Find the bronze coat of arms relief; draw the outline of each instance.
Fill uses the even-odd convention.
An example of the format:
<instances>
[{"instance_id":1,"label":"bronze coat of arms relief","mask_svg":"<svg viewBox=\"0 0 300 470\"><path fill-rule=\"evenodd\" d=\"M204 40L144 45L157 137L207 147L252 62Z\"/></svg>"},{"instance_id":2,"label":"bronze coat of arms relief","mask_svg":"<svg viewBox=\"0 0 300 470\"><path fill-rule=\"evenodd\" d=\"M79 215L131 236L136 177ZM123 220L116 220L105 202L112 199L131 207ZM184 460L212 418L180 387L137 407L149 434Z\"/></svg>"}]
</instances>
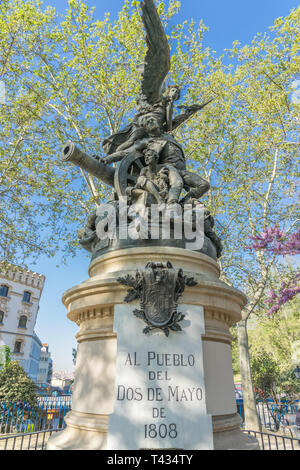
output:
<instances>
[{"instance_id":1,"label":"bronze coat of arms relief","mask_svg":"<svg viewBox=\"0 0 300 470\"><path fill-rule=\"evenodd\" d=\"M182 329L179 323L184 319L185 315L177 311L179 297L183 294L186 285L193 286L197 284L194 279L183 275L182 269L176 271L170 262L156 262L149 261L142 271L136 271L136 276L128 275L117 279L118 282L130 288L124 300L128 303L136 299L140 299L140 308L133 311L134 315L143 320L147 325L142 332L146 334L155 329L161 329L168 338L170 331L181 331Z\"/></svg>"}]
</instances>

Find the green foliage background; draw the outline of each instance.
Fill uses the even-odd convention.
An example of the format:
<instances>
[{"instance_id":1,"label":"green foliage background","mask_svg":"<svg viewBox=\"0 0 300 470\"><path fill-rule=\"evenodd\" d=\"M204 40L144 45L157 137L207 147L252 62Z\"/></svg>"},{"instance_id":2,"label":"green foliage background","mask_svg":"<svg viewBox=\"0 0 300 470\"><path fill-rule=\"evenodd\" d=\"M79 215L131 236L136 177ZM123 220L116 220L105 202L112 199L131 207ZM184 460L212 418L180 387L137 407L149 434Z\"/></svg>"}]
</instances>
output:
<instances>
[{"instance_id":1,"label":"green foliage background","mask_svg":"<svg viewBox=\"0 0 300 470\"><path fill-rule=\"evenodd\" d=\"M264 315L263 311L257 313L255 317L249 322L248 329L249 344L251 360L250 360L253 384L256 390L260 388L265 397L285 395L291 398L300 398L300 381L296 380L293 372L295 368L300 362L300 307L299 298L294 298L291 302L283 307L281 311L270 317ZM233 339L232 347L233 365L233 370L237 381L240 372L239 365L239 354L236 333L236 328L232 329Z\"/></svg>"},{"instance_id":2,"label":"green foliage background","mask_svg":"<svg viewBox=\"0 0 300 470\"><path fill-rule=\"evenodd\" d=\"M21 402L34 402L36 399L36 385L32 379L30 379L18 361L12 361L5 367L0 371L0 401L2 402L6 401Z\"/></svg>"}]
</instances>

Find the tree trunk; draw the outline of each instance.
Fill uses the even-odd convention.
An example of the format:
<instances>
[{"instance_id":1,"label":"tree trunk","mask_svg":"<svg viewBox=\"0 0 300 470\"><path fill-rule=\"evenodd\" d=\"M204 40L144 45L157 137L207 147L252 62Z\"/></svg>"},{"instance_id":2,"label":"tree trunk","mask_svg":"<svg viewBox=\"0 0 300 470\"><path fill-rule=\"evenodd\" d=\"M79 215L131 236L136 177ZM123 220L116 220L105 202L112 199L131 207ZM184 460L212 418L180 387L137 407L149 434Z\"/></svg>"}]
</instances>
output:
<instances>
[{"instance_id":1,"label":"tree trunk","mask_svg":"<svg viewBox=\"0 0 300 470\"><path fill-rule=\"evenodd\" d=\"M255 399L252 382L250 366L250 362L248 342L247 325L247 320L241 320L237 325L238 341L239 351L240 367L243 395L244 412L245 420L245 430L261 430L261 427L257 412Z\"/></svg>"}]
</instances>

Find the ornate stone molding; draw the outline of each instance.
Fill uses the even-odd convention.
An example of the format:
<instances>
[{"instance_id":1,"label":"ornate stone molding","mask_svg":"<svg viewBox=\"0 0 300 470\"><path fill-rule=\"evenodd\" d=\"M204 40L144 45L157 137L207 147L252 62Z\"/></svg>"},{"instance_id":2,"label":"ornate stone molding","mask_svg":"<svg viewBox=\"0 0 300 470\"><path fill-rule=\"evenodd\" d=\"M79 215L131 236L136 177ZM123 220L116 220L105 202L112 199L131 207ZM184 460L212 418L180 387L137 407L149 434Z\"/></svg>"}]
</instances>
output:
<instances>
[{"instance_id":1,"label":"ornate stone molding","mask_svg":"<svg viewBox=\"0 0 300 470\"><path fill-rule=\"evenodd\" d=\"M65 416L65 421L68 426L75 428L84 429L90 431L95 431L100 432L107 433L108 429L108 415L91 414L79 412L73 410Z\"/></svg>"},{"instance_id":2,"label":"ornate stone molding","mask_svg":"<svg viewBox=\"0 0 300 470\"><path fill-rule=\"evenodd\" d=\"M17 319L19 320L22 315L26 316L28 320L31 320L32 316L32 311L31 313L29 309L27 308L29 307L23 307L22 309L18 311L18 314Z\"/></svg>"},{"instance_id":3,"label":"ornate stone molding","mask_svg":"<svg viewBox=\"0 0 300 470\"><path fill-rule=\"evenodd\" d=\"M19 268L12 266L10 270L0 273L0 277L19 283L23 284L30 287L36 288L42 291L44 284L45 280L45 276L35 272L28 270L22 270Z\"/></svg>"},{"instance_id":4,"label":"ornate stone molding","mask_svg":"<svg viewBox=\"0 0 300 470\"><path fill-rule=\"evenodd\" d=\"M114 251L101 256L90 263L89 270L89 274L91 278L95 276L100 277L111 277L107 274L127 271L129 269L143 268L146 261L151 260L154 262L166 262L171 259L175 269L178 267L184 270L192 271L196 273L205 273L208 278L219 279L220 270L217 262L216 262L206 255L177 247L175 252L173 248L167 247L159 247L154 247L132 248Z\"/></svg>"},{"instance_id":5,"label":"ornate stone molding","mask_svg":"<svg viewBox=\"0 0 300 470\"><path fill-rule=\"evenodd\" d=\"M235 413L237 414L226 415L212 416L213 430L214 434L215 433L226 431L231 431L235 429L239 429L241 424L242 420L239 414Z\"/></svg>"},{"instance_id":6,"label":"ornate stone molding","mask_svg":"<svg viewBox=\"0 0 300 470\"><path fill-rule=\"evenodd\" d=\"M231 345L232 341L232 336L228 331L219 329L220 328L214 328L207 326L205 328L205 335L202 336L203 341L214 341L223 343Z\"/></svg>"},{"instance_id":7,"label":"ornate stone molding","mask_svg":"<svg viewBox=\"0 0 300 470\"><path fill-rule=\"evenodd\" d=\"M82 310L75 310L71 312L70 313L69 311L68 318L73 321L78 325L80 326L84 321L91 320L98 318L114 317L113 316L114 310L114 306L112 305L103 305L105 306L84 309Z\"/></svg>"},{"instance_id":8,"label":"ornate stone molding","mask_svg":"<svg viewBox=\"0 0 300 470\"><path fill-rule=\"evenodd\" d=\"M231 325L231 319L230 315L226 312L215 309L207 308L204 309L205 319L208 320L215 320L224 323L230 327Z\"/></svg>"},{"instance_id":9,"label":"ornate stone molding","mask_svg":"<svg viewBox=\"0 0 300 470\"><path fill-rule=\"evenodd\" d=\"M117 334L112 331L112 327L108 327L110 328L105 328L93 329L81 332L82 331L78 332L75 336L79 344L80 343L84 341L94 341L108 339L117 338Z\"/></svg>"},{"instance_id":10,"label":"ornate stone molding","mask_svg":"<svg viewBox=\"0 0 300 470\"><path fill-rule=\"evenodd\" d=\"M18 352L14 351L14 348L11 352L12 355L20 356L24 355L25 344L26 342L24 338L24 335L19 335L19 333L16 333L14 340L13 346L15 347L16 342L21 342L20 352Z\"/></svg>"},{"instance_id":11,"label":"ornate stone molding","mask_svg":"<svg viewBox=\"0 0 300 470\"><path fill-rule=\"evenodd\" d=\"M4 316L7 317L10 310L10 309L8 305L10 299L7 297L2 297L1 295L0 300L0 311L2 311L4 312Z\"/></svg>"},{"instance_id":12,"label":"ornate stone molding","mask_svg":"<svg viewBox=\"0 0 300 470\"><path fill-rule=\"evenodd\" d=\"M208 318L213 321L217 320L224 323L229 327L240 320L240 312L246 302L245 296L235 289L215 280L203 282L195 272L189 271L184 271L184 275L194 278L197 283L194 287L187 286L183 295L180 299L179 303L203 306ZM101 315L101 312L95 314L95 309L102 309L102 305L123 304L126 293L126 288L118 283L116 277L110 277L105 279L96 277L67 291L63 297L63 302L68 310L68 318L78 324L87 319ZM125 274L135 275L135 271L125 271Z\"/></svg>"}]
</instances>

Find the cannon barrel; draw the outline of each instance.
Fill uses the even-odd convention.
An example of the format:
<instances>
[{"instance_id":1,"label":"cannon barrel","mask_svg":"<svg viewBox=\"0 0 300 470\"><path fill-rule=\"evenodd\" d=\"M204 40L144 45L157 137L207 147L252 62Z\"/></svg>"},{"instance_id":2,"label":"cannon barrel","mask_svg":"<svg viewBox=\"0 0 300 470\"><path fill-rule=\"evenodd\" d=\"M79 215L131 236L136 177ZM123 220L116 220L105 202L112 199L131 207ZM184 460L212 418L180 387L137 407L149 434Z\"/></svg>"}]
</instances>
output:
<instances>
[{"instance_id":1,"label":"cannon barrel","mask_svg":"<svg viewBox=\"0 0 300 470\"><path fill-rule=\"evenodd\" d=\"M88 155L82 151L72 142L68 141L63 147L61 157L64 162L70 162L78 166L82 169L95 176L105 183L111 186L114 186L114 175L115 169L106 164L100 160Z\"/></svg>"}]
</instances>

